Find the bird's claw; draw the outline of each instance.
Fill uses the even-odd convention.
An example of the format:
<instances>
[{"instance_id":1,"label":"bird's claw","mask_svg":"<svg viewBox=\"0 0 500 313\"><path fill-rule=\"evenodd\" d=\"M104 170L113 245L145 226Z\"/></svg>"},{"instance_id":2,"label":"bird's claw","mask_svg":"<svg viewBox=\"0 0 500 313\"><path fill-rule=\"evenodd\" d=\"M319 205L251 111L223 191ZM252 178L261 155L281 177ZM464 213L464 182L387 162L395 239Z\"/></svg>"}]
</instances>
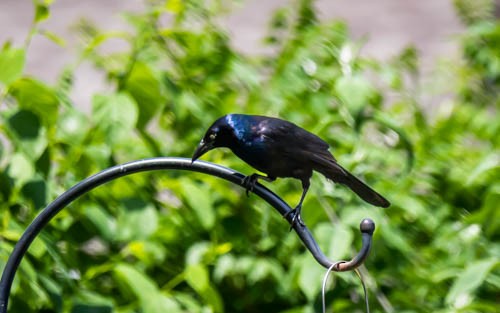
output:
<instances>
[{"instance_id":1,"label":"bird's claw","mask_svg":"<svg viewBox=\"0 0 500 313\"><path fill-rule=\"evenodd\" d=\"M291 220L290 227L290 231L292 230L294 226L298 223L300 226L305 227L305 224L302 219L300 213L300 208L298 207L288 212L284 215L284 218L287 219L291 215L293 215Z\"/></svg>"},{"instance_id":2,"label":"bird's claw","mask_svg":"<svg viewBox=\"0 0 500 313\"><path fill-rule=\"evenodd\" d=\"M245 176L243 179L242 184L244 186L247 197L249 197L249 192L253 192L254 187L257 182L258 178L256 175L252 174L252 175Z\"/></svg>"}]
</instances>

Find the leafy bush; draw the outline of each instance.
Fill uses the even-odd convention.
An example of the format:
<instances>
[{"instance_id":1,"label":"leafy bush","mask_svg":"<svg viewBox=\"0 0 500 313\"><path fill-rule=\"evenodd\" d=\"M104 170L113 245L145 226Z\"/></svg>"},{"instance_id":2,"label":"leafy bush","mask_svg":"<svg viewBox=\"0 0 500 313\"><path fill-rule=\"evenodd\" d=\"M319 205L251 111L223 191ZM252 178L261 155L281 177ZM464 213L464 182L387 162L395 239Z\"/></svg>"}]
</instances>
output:
<instances>
[{"instance_id":1,"label":"leafy bush","mask_svg":"<svg viewBox=\"0 0 500 313\"><path fill-rule=\"evenodd\" d=\"M124 15L134 30L126 33L103 32L83 20L76 27L82 36L81 61L90 61L106 75L111 91L93 95L91 114L83 114L69 97L78 64L66 67L55 86L23 74L26 50L5 43L0 53L0 95L2 99L0 133L0 249L2 265L27 225L45 205L77 182L107 167L135 159L158 156L190 156L208 124L228 111L274 115L293 121L327 140L340 163L388 197L394 205L385 210L366 206L349 191L315 175L302 215L328 256L334 259L349 258L359 244L358 222L366 216L377 222L373 251L362 271L367 276L372 312L496 312L499 286L500 157L499 78L500 23L488 21L473 23L460 40L464 59L446 61L428 86L421 86L417 52L410 46L388 63L359 57L359 43L350 41L347 26L339 22L318 22L311 1L301 0L296 7L279 9L270 22L266 44L276 53L249 57L233 49L228 35L216 22L224 4L173 0L163 3L150 2L144 12ZM278 214L254 196L247 198L242 190L208 176L171 171L139 174L116 180L81 198L57 216L31 247L16 277L10 301L10 312L314 312L320 310L320 289L323 272ZM350 273L337 274L327 299L334 312L363 310L359 281ZM298 201L301 186L293 180L280 180L268 186L292 204ZM206 155L208 160L251 174L252 169L223 149ZM38 30L40 23L49 16L49 1L38 1L32 35L46 35L58 42L56 35ZM101 46L110 40L124 40L129 49L110 53L102 52ZM423 110L425 98L439 98L428 112Z\"/></svg>"}]
</instances>

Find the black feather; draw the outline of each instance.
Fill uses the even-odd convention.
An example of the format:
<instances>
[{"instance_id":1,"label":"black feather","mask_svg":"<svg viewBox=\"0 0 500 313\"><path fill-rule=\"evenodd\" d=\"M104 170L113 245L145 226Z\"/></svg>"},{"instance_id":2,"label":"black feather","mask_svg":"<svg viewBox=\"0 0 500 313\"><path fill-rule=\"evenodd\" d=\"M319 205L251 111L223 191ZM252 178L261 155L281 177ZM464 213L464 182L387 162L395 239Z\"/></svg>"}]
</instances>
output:
<instances>
[{"instance_id":1,"label":"black feather","mask_svg":"<svg viewBox=\"0 0 500 313\"><path fill-rule=\"evenodd\" d=\"M303 201L308 189L313 171L317 171L333 181L347 186L357 194L363 200L373 205L381 207L387 207L391 204L382 196L342 167L328 150L330 146L319 137L305 130L290 122L276 118L254 115L230 114L220 118L209 128L193 156L193 161L211 149L219 147L226 147L230 149L241 159L258 170L267 174L267 180L273 180L279 177L292 177L301 180L303 188L302 196L295 210L294 221L300 221L300 211ZM257 179L264 177L254 174L247 182L255 183Z\"/></svg>"}]
</instances>

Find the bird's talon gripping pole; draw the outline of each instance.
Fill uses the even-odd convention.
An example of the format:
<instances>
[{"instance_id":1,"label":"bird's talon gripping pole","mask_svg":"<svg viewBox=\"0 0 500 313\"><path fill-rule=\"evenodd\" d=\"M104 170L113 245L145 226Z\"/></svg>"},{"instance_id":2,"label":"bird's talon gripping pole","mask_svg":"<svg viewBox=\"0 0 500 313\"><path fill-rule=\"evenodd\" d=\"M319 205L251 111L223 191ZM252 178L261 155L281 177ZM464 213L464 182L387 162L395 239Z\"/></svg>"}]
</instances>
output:
<instances>
[{"instance_id":1,"label":"bird's talon gripping pole","mask_svg":"<svg viewBox=\"0 0 500 313\"><path fill-rule=\"evenodd\" d=\"M184 158L160 157L135 161L111 167L96 174L82 181L68 190L57 198L43 210L39 214L27 228L15 246L6 263L0 281L0 313L6 313L11 288L15 274L24 255L33 241L40 232L58 212L82 195L107 182L134 173L157 170L183 170L199 172L218 177L224 179L245 188L243 181L243 175L231 169L211 163L199 161L194 162L190 159ZM253 187L253 192L274 207L280 214L286 218L315 259L323 266L327 268L333 266L334 271L347 271L355 269L360 266L369 254L372 242L372 235L375 229L375 225L371 219L365 219L361 222L360 229L362 233L362 248L352 260L346 261L332 262L323 254L306 226L299 223L292 223L289 213L292 209L278 196L257 182Z\"/></svg>"},{"instance_id":2,"label":"bird's talon gripping pole","mask_svg":"<svg viewBox=\"0 0 500 313\"><path fill-rule=\"evenodd\" d=\"M289 225L290 223L290 227L289 231L293 231L291 230L294 229L294 225L296 225L300 227L305 227L305 223L304 223L298 210L296 208L292 210L291 210L283 215L283 218L288 221Z\"/></svg>"}]
</instances>

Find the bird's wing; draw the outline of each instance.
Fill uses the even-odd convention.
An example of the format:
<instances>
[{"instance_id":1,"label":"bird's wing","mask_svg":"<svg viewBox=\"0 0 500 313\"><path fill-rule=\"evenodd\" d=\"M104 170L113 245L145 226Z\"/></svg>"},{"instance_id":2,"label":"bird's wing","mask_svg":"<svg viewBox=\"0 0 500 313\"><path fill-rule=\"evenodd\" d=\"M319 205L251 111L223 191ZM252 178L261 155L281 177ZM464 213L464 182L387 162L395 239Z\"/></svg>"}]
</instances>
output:
<instances>
[{"instance_id":1,"label":"bird's wing","mask_svg":"<svg viewBox=\"0 0 500 313\"><path fill-rule=\"evenodd\" d=\"M261 136L266 139L288 147L298 148L307 151L320 151L328 153L329 145L319 137L305 130L290 122L284 120L266 117L259 120L256 129L256 135Z\"/></svg>"},{"instance_id":2,"label":"bird's wing","mask_svg":"<svg viewBox=\"0 0 500 313\"><path fill-rule=\"evenodd\" d=\"M342 181L347 174L345 170L337 162L335 158L329 151L329 145L319 137L305 130L290 122L272 118L268 118L260 121L258 129L259 129L258 135L265 136L268 141L271 140L275 143L275 145L280 147L283 153L301 161L308 160L313 169L322 170L328 169L331 180L334 176L336 181Z\"/></svg>"}]
</instances>

